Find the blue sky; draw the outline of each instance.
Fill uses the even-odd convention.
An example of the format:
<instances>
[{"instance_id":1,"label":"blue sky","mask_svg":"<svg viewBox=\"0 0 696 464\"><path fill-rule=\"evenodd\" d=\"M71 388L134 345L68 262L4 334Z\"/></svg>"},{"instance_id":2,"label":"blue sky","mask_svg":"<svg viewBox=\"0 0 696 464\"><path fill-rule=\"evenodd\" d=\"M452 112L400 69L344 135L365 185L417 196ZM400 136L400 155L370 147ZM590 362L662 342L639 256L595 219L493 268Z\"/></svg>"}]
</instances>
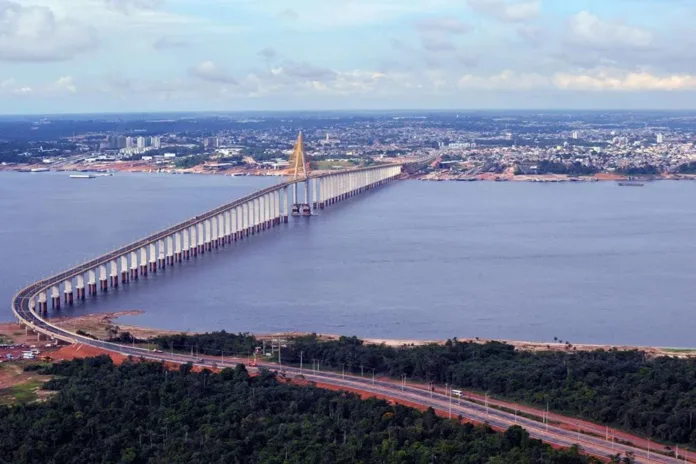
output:
<instances>
[{"instance_id":1,"label":"blue sky","mask_svg":"<svg viewBox=\"0 0 696 464\"><path fill-rule=\"evenodd\" d=\"M26 113L197 110L380 109L417 108L471 109L488 108L641 108L696 109L696 35L691 32L696 0L207 0L0 0L0 113Z\"/></svg>"}]
</instances>

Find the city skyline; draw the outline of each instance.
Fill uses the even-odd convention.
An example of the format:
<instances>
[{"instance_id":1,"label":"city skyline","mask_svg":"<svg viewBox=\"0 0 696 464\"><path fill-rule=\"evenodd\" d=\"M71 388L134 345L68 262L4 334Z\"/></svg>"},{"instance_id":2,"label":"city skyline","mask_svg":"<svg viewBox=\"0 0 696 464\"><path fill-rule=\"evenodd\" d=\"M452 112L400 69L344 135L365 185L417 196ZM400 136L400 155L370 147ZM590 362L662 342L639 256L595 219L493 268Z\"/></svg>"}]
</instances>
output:
<instances>
[{"instance_id":1,"label":"city skyline","mask_svg":"<svg viewBox=\"0 0 696 464\"><path fill-rule=\"evenodd\" d=\"M275 0L259 4L243 0L66 0L58 4L45 0L0 0L0 23L5 33L0 40L0 113L9 114L178 111L215 111L427 109L696 109L696 70L688 19L696 9L686 1L616 1L609 4L591 0L578 4L548 0L439 0L426 4L408 0L346 0L329 5L315 0L301 0L289 4Z\"/></svg>"}]
</instances>

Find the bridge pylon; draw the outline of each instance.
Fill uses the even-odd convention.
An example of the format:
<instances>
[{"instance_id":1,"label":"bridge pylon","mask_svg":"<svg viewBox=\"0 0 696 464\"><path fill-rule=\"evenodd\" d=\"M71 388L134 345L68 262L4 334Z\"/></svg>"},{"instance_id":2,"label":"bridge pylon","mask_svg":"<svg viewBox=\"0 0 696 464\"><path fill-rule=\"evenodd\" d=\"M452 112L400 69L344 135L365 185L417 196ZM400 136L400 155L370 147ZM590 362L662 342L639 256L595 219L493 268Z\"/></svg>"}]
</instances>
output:
<instances>
[{"instance_id":1,"label":"bridge pylon","mask_svg":"<svg viewBox=\"0 0 696 464\"><path fill-rule=\"evenodd\" d=\"M309 183L309 165L305 157L304 148L303 135L300 130L293 151L289 159L289 165L292 177L295 182L293 185L293 193L292 216L312 216L312 209L310 204ZM303 183L303 189L304 197L301 202L299 194L299 184Z\"/></svg>"}]
</instances>

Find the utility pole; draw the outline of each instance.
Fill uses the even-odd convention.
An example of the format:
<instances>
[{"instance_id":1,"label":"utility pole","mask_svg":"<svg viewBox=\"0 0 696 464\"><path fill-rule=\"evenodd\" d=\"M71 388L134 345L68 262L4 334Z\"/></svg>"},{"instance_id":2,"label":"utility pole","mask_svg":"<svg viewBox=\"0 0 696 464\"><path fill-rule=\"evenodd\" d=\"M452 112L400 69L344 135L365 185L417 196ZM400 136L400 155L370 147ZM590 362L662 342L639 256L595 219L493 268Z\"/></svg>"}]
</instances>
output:
<instances>
[{"instance_id":1,"label":"utility pole","mask_svg":"<svg viewBox=\"0 0 696 464\"><path fill-rule=\"evenodd\" d=\"M301 351L300 354L300 372L302 375L303 367L303 351Z\"/></svg>"},{"instance_id":2,"label":"utility pole","mask_svg":"<svg viewBox=\"0 0 696 464\"><path fill-rule=\"evenodd\" d=\"M361 365L361 378L364 374L364 367L365 366Z\"/></svg>"},{"instance_id":3,"label":"utility pole","mask_svg":"<svg viewBox=\"0 0 696 464\"><path fill-rule=\"evenodd\" d=\"M346 365L342 364L342 379L345 379L345 366Z\"/></svg>"},{"instance_id":4,"label":"utility pole","mask_svg":"<svg viewBox=\"0 0 696 464\"><path fill-rule=\"evenodd\" d=\"M282 367L281 350L280 339L278 339L278 359L281 372L282 371Z\"/></svg>"},{"instance_id":5,"label":"utility pole","mask_svg":"<svg viewBox=\"0 0 696 464\"><path fill-rule=\"evenodd\" d=\"M452 398L451 391L449 395L448 394L449 402L449 419L451 419L452 413Z\"/></svg>"}]
</instances>

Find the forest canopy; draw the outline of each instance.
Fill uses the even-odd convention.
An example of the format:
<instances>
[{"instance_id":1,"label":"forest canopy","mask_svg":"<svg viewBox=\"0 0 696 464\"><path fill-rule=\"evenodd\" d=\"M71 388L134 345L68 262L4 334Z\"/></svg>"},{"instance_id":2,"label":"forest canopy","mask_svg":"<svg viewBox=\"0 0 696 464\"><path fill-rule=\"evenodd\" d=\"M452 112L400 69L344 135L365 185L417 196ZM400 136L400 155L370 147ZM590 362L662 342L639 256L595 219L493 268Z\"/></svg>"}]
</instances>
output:
<instances>
[{"instance_id":1,"label":"forest canopy","mask_svg":"<svg viewBox=\"0 0 696 464\"><path fill-rule=\"evenodd\" d=\"M128 362L116 367L108 356L58 363L41 371L54 377L44 387L57 393L47 402L0 407L0 463L189 463L207 462L242 463L435 463L507 464L532 463L567 464L600 463L593 458L580 455L577 449L557 450L529 437L526 431L516 426L499 434L484 426L475 426L437 417L431 409L424 412L374 399L363 400L352 394L286 384L267 372L251 378L243 366L216 374L206 370L195 372L189 364L170 371L161 363Z\"/></svg>"}]
</instances>

